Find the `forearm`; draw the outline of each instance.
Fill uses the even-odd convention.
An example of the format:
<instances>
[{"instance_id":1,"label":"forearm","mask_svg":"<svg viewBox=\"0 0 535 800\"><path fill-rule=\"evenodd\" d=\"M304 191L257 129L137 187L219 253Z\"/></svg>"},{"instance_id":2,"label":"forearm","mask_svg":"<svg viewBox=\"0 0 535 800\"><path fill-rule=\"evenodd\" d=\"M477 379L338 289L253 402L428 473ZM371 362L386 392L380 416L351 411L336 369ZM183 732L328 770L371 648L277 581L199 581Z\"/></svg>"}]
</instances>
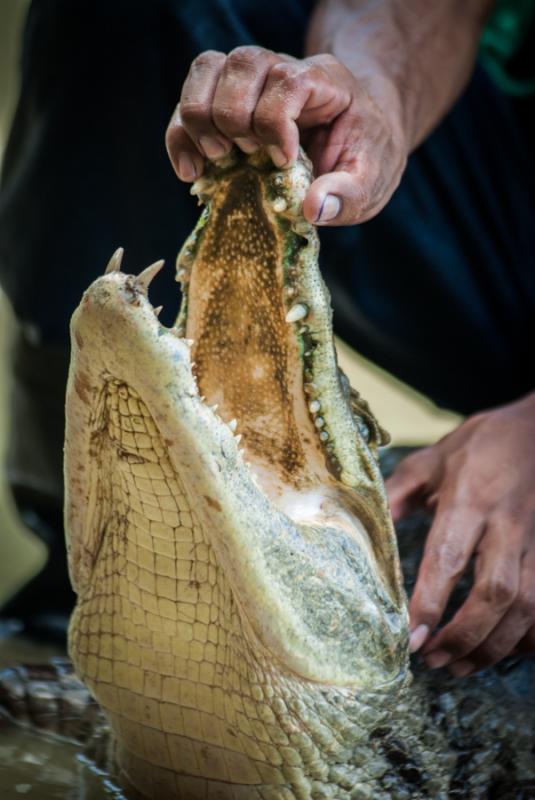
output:
<instances>
[{"instance_id":1,"label":"forearm","mask_svg":"<svg viewBox=\"0 0 535 800\"><path fill-rule=\"evenodd\" d=\"M312 17L307 38L307 54L331 53L349 68L365 85L370 96L382 109L403 137L408 153L417 146L450 108L462 91L472 71L477 52L481 29L493 4L493 0L441 0L435 3L428 0L324 0L318 4Z\"/></svg>"}]
</instances>

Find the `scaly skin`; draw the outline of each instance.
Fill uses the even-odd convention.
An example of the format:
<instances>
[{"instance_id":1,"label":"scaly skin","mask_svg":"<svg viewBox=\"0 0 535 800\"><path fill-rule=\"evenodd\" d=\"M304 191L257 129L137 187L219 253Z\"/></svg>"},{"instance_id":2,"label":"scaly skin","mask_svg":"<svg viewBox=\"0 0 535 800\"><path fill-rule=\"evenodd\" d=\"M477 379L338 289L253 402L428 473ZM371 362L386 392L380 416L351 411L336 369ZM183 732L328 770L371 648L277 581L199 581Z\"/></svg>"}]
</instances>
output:
<instances>
[{"instance_id":1,"label":"scaly skin","mask_svg":"<svg viewBox=\"0 0 535 800\"><path fill-rule=\"evenodd\" d=\"M66 518L71 576L79 600L70 625L70 650L76 669L108 715L116 744L116 759L125 779L146 798L339 798L445 798L459 761L449 728L435 723L426 685L411 688L407 649L407 613L393 531L375 453L385 437L364 402L350 391L336 364L329 300L317 266L317 236L299 213L311 172L304 158L288 171L275 172L263 155L228 158L193 187L207 207L177 261L185 296L176 329L161 327L146 294L157 265L136 278L119 272L119 255L111 260L108 273L90 286L72 320L73 352L67 399L66 462ZM489 785L501 732L481 725L490 757L473 789ZM525 752L534 717L516 729L519 752ZM519 779L535 777L526 757L517 770Z\"/></svg>"}]
</instances>

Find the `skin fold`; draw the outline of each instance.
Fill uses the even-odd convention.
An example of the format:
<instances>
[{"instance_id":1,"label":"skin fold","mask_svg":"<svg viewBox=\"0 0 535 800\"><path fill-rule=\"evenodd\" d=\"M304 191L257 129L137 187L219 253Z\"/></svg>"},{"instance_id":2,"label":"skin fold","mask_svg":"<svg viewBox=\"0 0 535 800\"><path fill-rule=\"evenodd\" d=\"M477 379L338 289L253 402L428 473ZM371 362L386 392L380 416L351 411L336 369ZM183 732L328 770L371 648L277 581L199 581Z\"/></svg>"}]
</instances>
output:
<instances>
[{"instance_id":1,"label":"skin fold","mask_svg":"<svg viewBox=\"0 0 535 800\"><path fill-rule=\"evenodd\" d=\"M361 224L382 210L400 182L408 155L444 116L465 87L475 63L481 30L494 4L488 0L429 2L326 0L317 4L309 25L305 58L298 59L257 47L240 47L227 54L211 51L200 54L192 64L167 133L168 152L180 180L191 181L201 176L208 160L221 158L234 144L248 154L265 145L276 166L285 167L296 158L300 141L311 158L316 176L304 199L303 214L308 221L318 225ZM423 649L429 667L450 665L453 674L467 675L515 652L535 651L535 535L534 530L535 492L531 478L535 468L535 451L524 443L534 439L535 394L500 409L487 410L464 423L454 435L408 460L387 486L396 519L419 500L435 510L436 517L411 603L411 649ZM473 592L458 616L442 631L433 635L453 586L474 554L479 568Z\"/></svg>"}]
</instances>

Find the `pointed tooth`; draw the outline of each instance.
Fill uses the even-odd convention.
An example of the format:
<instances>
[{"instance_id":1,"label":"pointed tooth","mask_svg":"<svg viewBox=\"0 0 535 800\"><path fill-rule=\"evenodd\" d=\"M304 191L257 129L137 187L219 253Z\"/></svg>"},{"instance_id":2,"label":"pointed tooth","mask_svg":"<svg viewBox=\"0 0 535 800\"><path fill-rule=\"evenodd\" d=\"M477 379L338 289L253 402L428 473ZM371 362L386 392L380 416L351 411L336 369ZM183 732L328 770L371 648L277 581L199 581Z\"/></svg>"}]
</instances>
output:
<instances>
[{"instance_id":1,"label":"pointed tooth","mask_svg":"<svg viewBox=\"0 0 535 800\"><path fill-rule=\"evenodd\" d=\"M205 177L201 177L192 184L191 191L192 194L196 194L201 193L206 190L211 186L212 182L211 180Z\"/></svg>"},{"instance_id":2,"label":"pointed tooth","mask_svg":"<svg viewBox=\"0 0 535 800\"><path fill-rule=\"evenodd\" d=\"M156 275L162 268L164 265L164 260L160 260L145 268L136 278L136 283L137 287L146 293L148 293L148 287Z\"/></svg>"},{"instance_id":3,"label":"pointed tooth","mask_svg":"<svg viewBox=\"0 0 535 800\"><path fill-rule=\"evenodd\" d=\"M287 208L287 204L286 200L282 197L278 197L273 201L272 205L273 209L276 213L280 213L284 212Z\"/></svg>"},{"instance_id":4,"label":"pointed tooth","mask_svg":"<svg viewBox=\"0 0 535 800\"><path fill-rule=\"evenodd\" d=\"M192 339L184 339L185 343L190 347L192 347L194 343L194 340Z\"/></svg>"},{"instance_id":5,"label":"pointed tooth","mask_svg":"<svg viewBox=\"0 0 535 800\"><path fill-rule=\"evenodd\" d=\"M163 306L161 305L155 308L154 307L154 312L157 317L158 317L163 309Z\"/></svg>"},{"instance_id":6,"label":"pointed tooth","mask_svg":"<svg viewBox=\"0 0 535 800\"><path fill-rule=\"evenodd\" d=\"M293 323L305 318L308 314L308 308L305 304L301 303L297 303L291 307L287 313L285 319L287 323Z\"/></svg>"},{"instance_id":7,"label":"pointed tooth","mask_svg":"<svg viewBox=\"0 0 535 800\"><path fill-rule=\"evenodd\" d=\"M219 404L215 404L210 407L212 412L215 413L217 410L219 406Z\"/></svg>"},{"instance_id":8,"label":"pointed tooth","mask_svg":"<svg viewBox=\"0 0 535 800\"><path fill-rule=\"evenodd\" d=\"M121 267L122 259L124 255L124 248L119 247L114 253L109 261L104 274L109 274L113 272L121 271Z\"/></svg>"},{"instance_id":9,"label":"pointed tooth","mask_svg":"<svg viewBox=\"0 0 535 800\"><path fill-rule=\"evenodd\" d=\"M230 428L232 432L235 432L237 428L237 421L235 418L228 423L228 427Z\"/></svg>"},{"instance_id":10,"label":"pointed tooth","mask_svg":"<svg viewBox=\"0 0 535 800\"><path fill-rule=\"evenodd\" d=\"M234 437L234 438L237 444L239 444L242 438L242 434L239 434Z\"/></svg>"}]
</instances>

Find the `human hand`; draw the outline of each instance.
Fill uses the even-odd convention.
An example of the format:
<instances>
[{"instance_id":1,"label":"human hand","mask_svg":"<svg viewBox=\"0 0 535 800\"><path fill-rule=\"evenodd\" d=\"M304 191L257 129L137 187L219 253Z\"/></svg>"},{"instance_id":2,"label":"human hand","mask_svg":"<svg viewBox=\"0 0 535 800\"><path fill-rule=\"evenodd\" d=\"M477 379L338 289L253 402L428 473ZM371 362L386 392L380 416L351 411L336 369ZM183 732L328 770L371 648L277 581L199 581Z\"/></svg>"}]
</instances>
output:
<instances>
[{"instance_id":1,"label":"human hand","mask_svg":"<svg viewBox=\"0 0 535 800\"><path fill-rule=\"evenodd\" d=\"M432 668L447 666L453 675L460 677L496 663L509 654L535 652L535 393L515 403L471 417L452 433L434 445L406 458L386 484L394 520L398 520L416 506L423 504L435 509L435 518L428 536L415 588L410 603L411 649L416 650L423 645L422 652L427 664ZM468 597L451 621L434 634L451 592L473 555L475 559L474 584Z\"/></svg>"},{"instance_id":2,"label":"human hand","mask_svg":"<svg viewBox=\"0 0 535 800\"><path fill-rule=\"evenodd\" d=\"M234 143L247 154L265 145L276 167L284 168L297 157L300 138L312 160L317 177L308 190L303 209L306 219L317 224L346 225L364 221L375 215L386 203L397 186L406 162L407 148L395 108L400 106L392 97L393 88L385 89L384 95L393 99L379 107L366 90L364 80L360 80L332 55L318 55L300 60L254 46L238 47L227 55L213 51L204 52L194 60L182 89L181 99L167 130L166 145L177 175L184 181L193 181L203 173L204 158L217 159L228 153Z\"/></svg>"}]
</instances>

